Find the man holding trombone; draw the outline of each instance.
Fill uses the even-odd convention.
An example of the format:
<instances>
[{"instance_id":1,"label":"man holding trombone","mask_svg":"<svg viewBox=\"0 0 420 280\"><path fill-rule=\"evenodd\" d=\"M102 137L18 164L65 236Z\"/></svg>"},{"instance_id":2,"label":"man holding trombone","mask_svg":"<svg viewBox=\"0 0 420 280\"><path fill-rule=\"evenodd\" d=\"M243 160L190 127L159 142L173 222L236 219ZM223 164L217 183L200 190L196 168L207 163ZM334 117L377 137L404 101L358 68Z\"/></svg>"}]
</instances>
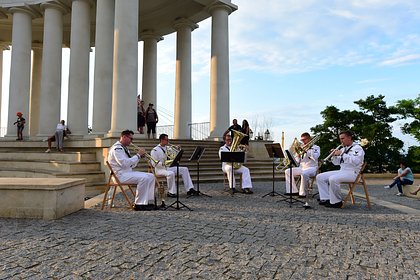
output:
<instances>
[{"instance_id":1,"label":"man holding trombone","mask_svg":"<svg viewBox=\"0 0 420 280\"><path fill-rule=\"evenodd\" d=\"M292 195L299 194L300 198L306 197L306 194L309 182L309 178L315 176L317 171L318 165L318 159L320 155L320 147L314 144L318 138L316 137L312 139L309 133L306 132L301 135L301 140L302 144L296 151L296 160L300 162L300 166L292 168ZM285 169L286 190L286 194L289 194L290 190L290 169ZM300 186L299 193L296 185L294 176L301 176Z\"/></svg>"},{"instance_id":2,"label":"man holding trombone","mask_svg":"<svg viewBox=\"0 0 420 280\"><path fill-rule=\"evenodd\" d=\"M131 170L136 167L141 158L146 154L144 148L139 148L134 156L131 155L127 147L132 143L134 132L130 130L125 130L121 132L120 138L110 149L108 155L108 161L121 183L137 184L134 210L139 211L143 211L156 210L155 205L149 203L149 201L154 201L155 189L155 179L153 174Z\"/></svg>"},{"instance_id":3,"label":"man holding trombone","mask_svg":"<svg viewBox=\"0 0 420 280\"><path fill-rule=\"evenodd\" d=\"M340 170L325 172L317 175L316 180L320 196L320 200L319 204L327 207L336 208L342 208L342 198L340 186L341 182L349 182L354 181L363 165L365 152L362 147L358 144L353 143L352 134L350 131L344 131L339 134L341 145L332 151L324 160L325 161L331 159L332 163L340 166Z\"/></svg>"}]
</instances>

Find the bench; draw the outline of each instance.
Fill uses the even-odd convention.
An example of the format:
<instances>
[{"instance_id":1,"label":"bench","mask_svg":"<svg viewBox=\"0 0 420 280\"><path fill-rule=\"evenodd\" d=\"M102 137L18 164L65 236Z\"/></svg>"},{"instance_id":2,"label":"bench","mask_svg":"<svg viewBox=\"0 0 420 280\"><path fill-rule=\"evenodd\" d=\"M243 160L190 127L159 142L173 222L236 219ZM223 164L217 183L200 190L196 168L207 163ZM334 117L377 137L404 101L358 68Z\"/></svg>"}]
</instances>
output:
<instances>
[{"instance_id":1,"label":"bench","mask_svg":"<svg viewBox=\"0 0 420 280\"><path fill-rule=\"evenodd\" d=\"M85 186L85 179L55 178L0 178L0 179L0 217L7 218L31 218L51 220L52 219L57 219L84 208Z\"/></svg>"}]
</instances>

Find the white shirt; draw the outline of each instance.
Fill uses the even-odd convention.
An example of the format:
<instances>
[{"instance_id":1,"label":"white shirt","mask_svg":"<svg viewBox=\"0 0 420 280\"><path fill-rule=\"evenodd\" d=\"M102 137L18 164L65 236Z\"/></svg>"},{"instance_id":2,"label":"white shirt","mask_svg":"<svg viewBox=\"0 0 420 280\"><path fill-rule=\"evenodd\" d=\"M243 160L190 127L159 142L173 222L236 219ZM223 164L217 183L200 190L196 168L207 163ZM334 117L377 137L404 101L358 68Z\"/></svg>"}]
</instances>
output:
<instances>
[{"instance_id":1,"label":"white shirt","mask_svg":"<svg viewBox=\"0 0 420 280\"><path fill-rule=\"evenodd\" d=\"M312 147L308 149L306 153L304 153L303 158L297 160L300 160L300 167L303 169L305 169L313 167L318 167L318 159L320 155L320 147L316 145L312 145Z\"/></svg>"},{"instance_id":2,"label":"white shirt","mask_svg":"<svg viewBox=\"0 0 420 280\"><path fill-rule=\"evenodd\" d=\"M118 140L110 149L108 155L108 161L113 169L116 173L117 175L120 174L127 172L131 172L132 168L136 167L139 161L140 161L140 157L137 153L136 155L131 157L129 153L128 148L124 147Z\"/></svg>"},{"instance_id":3,"label":"white shirt","mask_svg":"<svg viewBox=\"0 0 420 280\"><path fill-rule=\"evenodd\" d=\"M57 125L56 130L61 130L65 131L66 127L66 126L60 123L58 124Z\"/></svg>"},{"instance_id":4,"label":"white shirt","mask_svg":"<svg viewBox=\"0 0 420 280\"><path fill-rule=\"evenodd\" d=\"M353 144L350 146L344 147L340 149L342 155L338 156L333 156L332 159L332 163L335 165L340 165L340 170L354 171L358 173L363 165L365 152L361 146L357 144Z\"/></svg>"},{"instance_id":5,"label":"white shirt","mask_svg":"<svg viewBox=\"0 0 420 280\"><path fill-rule=\"evenodd\" d=\"M163 165L164 162L167 158L166 151L166 147L164 147L159 144L154 148L151 150L151 154L152 158L160 162L156 163L158 164L152 163L155 168L162 168L166 169L166 166Z\"/></svg>"}]
</instances>

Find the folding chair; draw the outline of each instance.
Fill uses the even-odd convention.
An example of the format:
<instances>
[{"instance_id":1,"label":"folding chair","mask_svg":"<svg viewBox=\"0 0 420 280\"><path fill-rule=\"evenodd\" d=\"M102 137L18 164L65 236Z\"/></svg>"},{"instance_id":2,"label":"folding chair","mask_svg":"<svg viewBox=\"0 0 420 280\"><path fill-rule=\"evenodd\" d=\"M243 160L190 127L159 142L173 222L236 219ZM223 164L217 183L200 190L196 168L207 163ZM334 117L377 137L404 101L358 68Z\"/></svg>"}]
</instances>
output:
<instances>
[{"instance_id":1,"label":"folding chair","mask_svg":"<svg viewBox=\"0 0 420 280\"><path fill-rule=\"evenodd\" d=\"M314 176L310 176L309 178L308 187L308 195L312 195L312 198L319 194L318 192L314 194L312 194L313 189L313 185L315 182L316 177L319 173L320 167L322 166L322 162L318 162L318 166L316 172ZM299 189L301 177L300 175L296 175L297 179L295 179L295 182Z\"/></svg>"},{"instance_id":2,"label":"folding chair","mask_svg":"<svg viewBox=\"0 0 420 280\"><path fill-rule=\"evenodd\" d=\"M238 176L236 177L235 178L235 185L238 185L239 189L242 189L242 173L236 173L235 175L235 172L233 176ZM229 185L227 175L224 171L223 173L224 175L224 190L229 189ZM240 178L237 178L238 177ZM236 186L235 187L236 189Z\"/></svg>"},{"instance_id":3,"label":"folding chair","mask_svg":"<svg viewBox=\"0 0 420 280\"><path fill-rule=\"evenodd\" d=\"M155 178L155 189L157 189L159 196L161 204L161 207L165 207L165 197L166 199L165 186L164 188L165 183L163 182L167 182L167 178L164 176L159 176L155 173L155 169L152 165L150 161L147 161L148 165L148 172L153 174ZM157 205L157 200L155 195L155 205Z\"/></svg>"},{"instance_id":4,"label":"folding chair","mask_svg":"<svg viewBox=\"0 0 420 280\"><path fill-rule=\"evenodd\" d=\"M133 208L133 202L131 201L123 187L123 186L127 186L134 198L135 194L131 187L136 186L132 184L122 184L119 180L108 161L106 161L106 165L107 165L110 171L110 173L107 185L106 192L105 190L102 206L102 211L104 209L106 202L108 199L108 194L112 186L113 188L111 201L110 199L109 203L109 207L112 208L114 200L117 190L119 187L124 196L130 207L131 208Z\"/></svg>"},{"instance_id":5,"label":"folding chair","mask_svg":"<svg viewBox=\"0 0 420 280\"><path fill-rule=\"evenodd\" d=\"M344 208L345 205L350 197L353 205L355 204L355 198L353 192L354 188L358 185L362 185L364 189L366 199L368 208L371 208L371 205L367 189L367 185L365 180L364 177L363 172L367 164L366 162L365 162L362 167L356 178L354 182L342 182L342 184L348 184L348 193L343 201L342 207L340 208Z\"/></svg>"}]
</instances>

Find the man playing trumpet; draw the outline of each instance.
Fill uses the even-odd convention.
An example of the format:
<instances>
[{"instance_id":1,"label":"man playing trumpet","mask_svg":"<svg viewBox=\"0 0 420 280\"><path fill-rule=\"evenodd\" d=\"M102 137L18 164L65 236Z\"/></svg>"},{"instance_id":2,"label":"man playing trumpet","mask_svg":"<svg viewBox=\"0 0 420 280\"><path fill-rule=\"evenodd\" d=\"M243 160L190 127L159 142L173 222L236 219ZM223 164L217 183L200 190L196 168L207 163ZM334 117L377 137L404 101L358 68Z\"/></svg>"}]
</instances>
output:
<instances>
[{"instance_id":1,"label":"man playing trumpet","mask_svg":"<svg viewBox=\"0 0 420 280\"><path fill-rule=\"evenodd\" d=\"M325 205L326 207L337 208L341 208L342 204L342 198L340 186L341 182L350 182L355 180L363 164L365 152L362 147L358 144L353 143L352 134L350 131L344 131L339 134L339 138L342 145L331 152L331 160L334 165L340 165L340 170L336 170L322 173L316 176L316 180L320 196L320 205Z\"/></svg>"},{"instance_id":2,"label":"man playing trumpet","mask_svg":"<svg viewBox=\"0 0 420 280\"><path fill-rule=\"evenodd\" d=\"M296 161L300 162L300 166L292 168L292 195L296 195L299 194L299 197L306 197L306 194L309 182L310 177L315 176L317 171L318 165L318 159L320 155L320 147L311 143L311 137L309 133L306 132L301 135L301 141L302 143L301 148L298 152L297 150ZM286 194L290 194L290 169L286 169L285 172L286 190ZM300 187L298 191L295 181L295 176L301 175Z\"/></svg>"},{"instance_id":3,"label":"man playing trumpet","mask_svg":"<svg viewBox=\"0 0 420 280\"><path fill-rule=\"evenodd\" d=\"M155 205L149 203L150 201L154 201L155 189L155 179L153 174L136 171L131 170L136 167L141 158L145 155L145 150L140 148L134 156L131 155L127 147L132 143L134 132L130 130L125 130L121 132L120 138L110 149L108 155L108 161L121 183L137 184L134 210L139 211L155 210Z\"/></svg>"},{"instance_id":4,"label":"man playing trumpet","mask_svg":"<svg viewBox=\"0 0 420 280\"><path fill-rule=\"evenodd\" d=\"M168 134L161 134L159 137L160 144L151 150L151 157L158 162L157 164L153 162L152 163L155 169L156 176L163 176L167 177L168 191L167 197L176 197L177 188L176 187L175 176L177 171L177 167L170 167L165 165L165 161L169 158L167 156ZM190 175L189 171L187 167L179 167L179 172L182 177L185 189L187 191L187 195L198 195L198 192L194 188Z\"/></svg>"}]
</instances>

